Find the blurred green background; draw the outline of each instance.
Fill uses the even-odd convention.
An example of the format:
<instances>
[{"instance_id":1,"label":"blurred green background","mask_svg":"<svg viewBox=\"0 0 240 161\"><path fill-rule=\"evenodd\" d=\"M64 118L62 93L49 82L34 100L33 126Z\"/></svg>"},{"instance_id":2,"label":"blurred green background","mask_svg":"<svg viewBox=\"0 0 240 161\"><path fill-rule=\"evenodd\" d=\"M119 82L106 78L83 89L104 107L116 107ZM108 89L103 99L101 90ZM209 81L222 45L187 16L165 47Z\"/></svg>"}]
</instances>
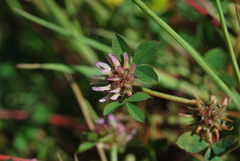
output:
<instances>
[{"instance_id":1,"label":"blurred green background","mask_svg":"<svg viewBox=\"0 0 240 161\"><path fill-rule=\"evenodd\" d=\"M93 79L91 74L99 72L95 66L96 62L106 60L107 53L111 53L111 41L115 33L122 35L133 51L141 43L147 40L153 40L162 41L157 56L150 64L155 67L159 77L159 83L153 84L146 84L146 86L159 91L192 99L194 92L206 101L211 93L215 93L220 99L223 94L190 56L177 43L130 0L7 0L2 0L0 4L0 51L1 55L0 66L0 154L28 158L36 158L40 160L57 160L56 155L60 154L63 160L73 160L73 156L82 140L81 133L89 130L72 90L62 71L73 65L77 65L77 68L70 68L85 97L99 116L103 117L102 112L105 104L101 104L97 101L103 97L102 93L92 91L90 83ZM178 113L182 106L165 100L155 98L141 105L146 113L146 124L141 125L141 129L136 140L132 142L125 152L120 155L121 160L131 158L144 161L151 160L198 160L196 156L188 154L177 148L174 143L179 135L185 130L180 127L189 124L191 120L180 117ZM219 27L215 26L207 16L203 16L194 9L184 0L145 0L144 2L159 16L172 27L188 42L206 58L221 75L222 79L230 86L239 91L232 78L225 46ZM236 49L239 42L237 38L239 30L234 1L222 0L222 6L231 34L232 42ZM34 63L46 64L51 63L52 67L40 66L51 70L37 69L28 70L16 68L16 64L31 64ZM29 20L24 17L26 12L56 26L51 28ZM217 18L217 12L213 2L204 0L201 3L211 16ZM100 160L95 149L79 155L80 160ZM238 149L228 158L236 160ZM72 126L67 124L65 118L74 121ZM151 129L155 129L155 133L151 136ZM234 132L238 135L238 127ZM231 104L230 108L235 109ZM240 121L236 120L236 125Z\"/></svg>"}]
</instances>

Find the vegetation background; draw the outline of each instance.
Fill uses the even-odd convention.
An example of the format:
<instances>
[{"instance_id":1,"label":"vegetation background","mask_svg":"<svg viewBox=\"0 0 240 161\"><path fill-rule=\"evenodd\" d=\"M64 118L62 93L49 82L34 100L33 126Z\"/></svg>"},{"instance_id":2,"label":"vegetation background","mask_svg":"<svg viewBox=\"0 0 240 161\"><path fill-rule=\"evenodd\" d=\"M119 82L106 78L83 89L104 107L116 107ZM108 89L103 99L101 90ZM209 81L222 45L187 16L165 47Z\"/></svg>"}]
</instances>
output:
<instances>
[{"instance_id":1,"label":"vegetation background","mask_svg":"<svg viewBox=\"0 0 240 161\"><path fill-rule=\"evenodd\" d=\"M25 158L36 158L40 160L58 160L57 156L61 156L62 160L72 160L80 144L86 140L81 133L89 130L81 110L69 82L65 76L66 71L73 73L74 79L79 86L86 100L99 117L103 117L103 110L106 104L97 102L103 96L101 92L92 91L90 83L94 80L92 74L99 73L95 65L98 61L105 61L107 54L111 52L111 42L115 33L121 35L129 45L132 51L141 43L148 40L162 41L160 48L155 58L150 64L155 68L159 78L159 83L144 85L152 89L177 96L193 99L194 92L204 100L208 100L211 93L215 93L219 101L224 94L210 79L206 74L181 46L153 21L130 0L30 0L2 0L0 4L0 51L1 55L0 76L0 154ZM144 124L135 121L127 114L125 109L121 108L114 112L115 116L124 117L128 122L128 126L137 127L138 131L136 136L119 155L120 160L140 160L144 161L165 160L177 161L186 160L202 160L201 155L186 153L175 145L176 139L187 129L181 128L191 123L191 119L177 115L184 107L180 104L158 98L152 98L138 105L146 112L146 120ZM214 3L208 0L196 1L207 11L208 15L203 15L193 8L187 0L144 0L146 4L199 52L204 56L221 75L222 79L231 87L235 87L225 44L218 23L212 23L213 19L218 20L217 10ZM234 1L222 0L221 3L236 53L240 54L238 48L239 40L239 24L236 14ZM28 20L25 12L40 18L63 29L58 31ZM100 160L96 149L94 148L88 151L76 154L80 160ZM46 64L28 67L37 69L29 70L17 68L16 64L32 64L34 63ZM231 134L239 138L239 120L235 118L234 123L235 127ZM225 158L232 161L240 157L238 148ZM226 135L231 132L222 132L220 136ZM236 110L232 103L229 108ZM239 63L239 56L236 57ZM235 89L239 92L239 87ZM107 157L110 153L106 152Z\"/></svg>"}]
</instances>

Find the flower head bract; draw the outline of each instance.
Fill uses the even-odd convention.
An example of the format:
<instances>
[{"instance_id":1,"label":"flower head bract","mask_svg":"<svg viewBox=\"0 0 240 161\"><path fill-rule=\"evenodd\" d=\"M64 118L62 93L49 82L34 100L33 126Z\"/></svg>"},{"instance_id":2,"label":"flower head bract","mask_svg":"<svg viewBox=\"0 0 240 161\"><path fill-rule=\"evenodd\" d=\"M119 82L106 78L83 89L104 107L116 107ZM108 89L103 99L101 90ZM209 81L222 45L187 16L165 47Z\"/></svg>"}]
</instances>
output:
<instances>
[{"instance_id":1,"label":"flower head bract","mask_svg":"<svg viewBox=\"0 0 240 161\"><path fill-rule=\"evenodd\" d=\"M122 66L120 62L113 54L108 54L108 60L110 65L107 64L103 62L99 62L95 65L102 70L99 71L103 74L99 76L95 75L93 75L99 78L104 81L97 83L93 83L96 84L102 84L105 86L96 87L91 88L96 91L102 91L108 94L103 98L98 101L103 102L109 99L114 100L123 99L127 97L132 96L133 86L139 86L140 84L136 82L136 77L134 73L134 72L136 68L136 63L131 66L129 64L129 59L128 55L125 51L124 53L124 62Z\"/></svg>"}]
</instances>

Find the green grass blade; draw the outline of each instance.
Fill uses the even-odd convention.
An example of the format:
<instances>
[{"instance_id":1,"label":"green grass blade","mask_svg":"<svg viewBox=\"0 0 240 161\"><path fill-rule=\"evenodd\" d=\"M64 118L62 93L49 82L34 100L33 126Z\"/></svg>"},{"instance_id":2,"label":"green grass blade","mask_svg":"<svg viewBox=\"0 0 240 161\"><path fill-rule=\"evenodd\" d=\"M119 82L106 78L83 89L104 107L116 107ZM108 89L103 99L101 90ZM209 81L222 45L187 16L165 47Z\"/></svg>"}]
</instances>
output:
<instances>
[{"instance_id":1,"label":"green grass blade","mask_svg":"<svg viewBox=\"0 0 240 161\"><path fill-rule=\"evenodd\" d=\"M233 46L232 46L228 31L225 21L223 13L221 6L220 0L216 0L217 7L219 14L220 19L223 33L225 42L228 50L228 54L229 53L232 66L234 72L238 85L239 87L240 85L240 76L239 67L237 61L235 57Z\"/></svg>"},{"instance_id":2,"label":"green grass blade","mask_svg":"<svg viewBox=\"0 0 240 161\"><path fill-rule=\"evenodd\" d=\"M16 9L14 9L16 12L27 19L32 21L43 26L52 30L56 32L74 39L80 42L93 47L105 53L110 53L111 51L111 47L108 46L98 42L94 40L81 35L77 35L66 29L58 26L54 24L42 19L32 15L22 10Z\"/></svg>"},{"instance_id":3,"label":"green grass blade","mask_svg":"<svg viewBox=\"0 0 240 161\"><path fill-rule=\"evenodd\" d=\"M69 26L68 20L66 15L58 6L55 1L51 0L42 0L45 4L45 5L48 9L50 11L51 17L52 15L59 25L60 24L61 26L65 26L63 27L68 28Z\"/></svg>"},{"instance_id":4,"label":"green grass blade","mask_svg":"<svg viewBox=\"0 0 240 161\"><path fill-rule=\"evenodd\" d=\"M18 0L9 0L11 1L8 0L6 1L5 1L10 7L11 8L17 8L22 9L23 8L21 4L20 4Z\"/></svg>"},{"instance_id":5,"label":"green grass blade","mask_svg":"<svg viewBox=\"0 0 240 161\"><path fill-rule=\"evenodd\" d=\"M154 13L140 0L131 0L136 4L161 27L170 35L187 51L195 60L201 67L211 78L228 96L233 96L234 94L232 90L222 81L220 77L218 77L217 73L205 60L196 50L179 35L167 24L160 18ZM233 100L238 108L239 111L240 109L240 105L238 102L239 95L236 95L236 99L235 97Z\"/></svg>"},{"instance_id":6,"label":"green grass blade","mask_svg":"<svg viewBox=\"0 0 240 161\"><path fill-rule=\"evenodd\" d=\"M99 18L99 23L103 23L102 24L106 23L109 19L109 18L111 15L110 11L103 5L98 1L100 0L86 0L85 3L87 3L94 11L97 16L98 20Z\"/></svg>"},{"instance_id":7,"label":"green grass blade","mask_svg":"<svg viewBox=\"0 0 240 161\"><path fill-rule=\"evenodd\" d=\"M99 75L99 69L94 67L84 66L80 66L76 65L72 66L68 66L63 64L49 63L45 63L47 64L17 64L16 66L17 68L30 69L41 69L52 70L61 72L70 73L80 73L86 76L87 77L92 77L92 74L96 74Z\"/></svg>"}]
</instances>

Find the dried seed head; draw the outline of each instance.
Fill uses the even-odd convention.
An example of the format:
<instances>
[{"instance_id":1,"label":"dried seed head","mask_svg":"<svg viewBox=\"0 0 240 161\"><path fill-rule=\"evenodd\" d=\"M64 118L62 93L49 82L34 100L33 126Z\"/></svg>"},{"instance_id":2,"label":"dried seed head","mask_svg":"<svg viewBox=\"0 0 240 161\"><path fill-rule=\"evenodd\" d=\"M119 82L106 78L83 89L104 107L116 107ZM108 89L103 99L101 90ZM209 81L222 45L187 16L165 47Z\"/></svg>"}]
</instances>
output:
<instances>
[{"instance_id":1,"label":"dried seed head","mask_svg":"<svg viewBox=\"0 0 240 161\"><path fill-rule=\"evenodd\" d=\"M229 122L234 122L226 117L226 109L227 105L232 101L231 97L229 98L225 97L223 98L223 102L221 104L217 103L216 96L211 94L210 101L211 102L205 103L196 95L195 94L196 99L196 103L197 107L187 107L190 112L191 110L190 114L181 114L183 115L190 116L194 118L193 124L189 125L193 128L193 132L200 136L201 138L205 140L211 144L213 143L213 136L215 136L217 141L218 139L219 141L219 131L226 130L232 130L233 128L234 127L229 128L226 124L227 120Z\"/></svg>"}]
</instances>

